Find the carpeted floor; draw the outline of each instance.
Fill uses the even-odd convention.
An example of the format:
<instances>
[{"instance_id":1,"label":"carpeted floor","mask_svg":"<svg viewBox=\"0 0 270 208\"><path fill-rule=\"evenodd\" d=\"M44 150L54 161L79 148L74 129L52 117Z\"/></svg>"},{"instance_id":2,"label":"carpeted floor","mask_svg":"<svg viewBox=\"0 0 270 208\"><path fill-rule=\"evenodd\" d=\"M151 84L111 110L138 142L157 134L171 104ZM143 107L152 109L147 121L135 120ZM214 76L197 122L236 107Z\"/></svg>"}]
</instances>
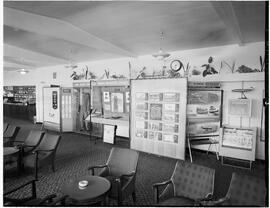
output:
<instances>
[{"instance_id":1,"label":"carpeted floor","mask_svg":"<svg viewBox=\"0 0 270 208\"><path fill-rule=\"evenodd\" d=\"M54 193L61 197L61 187L63 183L71 178L87 174L91 174L86 170L90 165L103 164L107 160L110 150L113 145L103 143L100 139L96 144L87 136L74 133L63 133L56 157L56 173L52 172L51 167L44 167L39 172L39 180L37 183L37 194L42 197ZM161 182L170 178L174 168L176 160L140 152L137 173L136 190L137 200L135 205L130 197L123 202L123 206L149 206L154 205L154 199L152 185L157 182ZM216 158L214 154L207 155L205 152L197 151L193 151L194 159L194 163L203 165L215 169L215 181L214 198L222 197L226 194L230 181L232 172L237 172L243 174L256 176L261 178L265 178L266 172L264 161L254 161L252 171L248 170L224 166ZM4 173L4 192L5 192L26 182L33 178L33 170L27 170L23 173L17 174L15 168L5 168ZM22 127L17 137L25 138L28 133L31 129L41 129L41 124L33 124L28 121L6 118L3 121ZM122 139L117 139L116 146L129 148L129 141ZM16 196L21 197L29 193L29 189L15 193ZM110 201L110 205L116 205L114 201ZM187 154L187 160L189 158Z\"/></svg>"}]
</instances>

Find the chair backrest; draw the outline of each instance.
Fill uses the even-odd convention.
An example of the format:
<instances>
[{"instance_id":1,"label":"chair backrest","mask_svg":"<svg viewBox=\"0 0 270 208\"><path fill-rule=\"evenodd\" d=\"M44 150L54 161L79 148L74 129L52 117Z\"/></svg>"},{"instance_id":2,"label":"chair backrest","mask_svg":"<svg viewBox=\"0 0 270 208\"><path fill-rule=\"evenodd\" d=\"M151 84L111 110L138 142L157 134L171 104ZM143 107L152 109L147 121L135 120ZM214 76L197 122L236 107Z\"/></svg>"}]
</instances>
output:
<instances>
[{"instance_id":1,"label":"chair backrest","mask_svg":"<svg viewBox=\"0 0 270 208\"><path fill-rule=\"evenodd\" d=\"M247 206L266 206L266 189L265 180L256 177L245 175L241 175L234 172L232 175L232 177L228 191L226 196L229 198L229 205L238 206L236 205Z\"/></svg>"},{"instance_id":2,"label":"chair backrest","mask_svg":"<svg viewBox=\"0 0 270 208\"><path fill-rule=\"evenodd\" d=\"M10 125L8 123L4 123L3 128L3 133L8 129L6 128Z\"/></svg>"},{"instance_id":3,"label":"chair backrest","mask_svg":"<svg viewBox=\"0 0 270 208\"><path fill-rule=\"evenodd\" d=\"M176 196L180 196L187 197L194 200L206 197L207 194L212 193L213 195L214 185L214 180L215 170L210 168L199 165L192 163L180 161L179 160L176 164L175 169L172 175L171 179L173 183L174 187L174 195Z\"/></svg>"},{"instance_id":4,"label":"chair backrest","mask_svg":"<svg viewBox=\"0 0 270 208\"><path fill-rule=\"evenodd\" d=\"M119 176L123 174L128 174L134 171L136 172L137 165L139 154L137 151L130 149L123 148L119 148L113 147L111 150L108 160L107 159L107 164L109 167L110 174L115 176Z\"/></svg>"},{"instance_id":5,"label":"chair backrest","mask_svg":"<svg viewBox=\"0 0 270 208\"><path fill-rule=\"evenodd\" d=\"M37 150L56 150L57 147L60 141L61 136L59 135L54 135L46 133L45 134L41 141L36 149Z\"/></svg>"},{"instance_id":6,"label":"chair backrest","mask_svg":"<svg viewBox=\"0 0 270 208\"><path fill-rule=\"evenodd\" d=\"M41 140L44 135L45 132L44 131L36 130L31 130L29 134L25 140L24 142L26 145L33 146L37 146Z\"/></svg>"},{"instance_id":7,"label":"chair backrest","mask_svg":"<svg viewBox=\"0 0 270 208\"><path fill-rule=\"evenodd\" d=\"M4 133L3 137L6 138L15 138L18 133L18 132L20 129L20 127L12 125L9 125Z\"/></svg>"}]
</instances>

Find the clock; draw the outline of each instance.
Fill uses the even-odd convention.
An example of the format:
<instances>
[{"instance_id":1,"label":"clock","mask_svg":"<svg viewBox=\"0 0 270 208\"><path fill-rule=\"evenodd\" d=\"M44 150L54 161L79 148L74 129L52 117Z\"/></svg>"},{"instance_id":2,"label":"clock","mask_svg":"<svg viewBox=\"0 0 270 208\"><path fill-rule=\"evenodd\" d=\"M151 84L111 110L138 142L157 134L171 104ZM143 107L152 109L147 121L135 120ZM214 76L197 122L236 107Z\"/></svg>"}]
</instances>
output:
<instances>
[{"instance_id":1,"label":"clock","mask_svg":"<svg viewBox=\"0 0 270 208\"><path fill-rule=\"evenodd\" d=\"M171 71L172 70L176 72L180 70L183 66L183 63L179 60L173 60L170 64Z\"/></svg>"}]
</instances>

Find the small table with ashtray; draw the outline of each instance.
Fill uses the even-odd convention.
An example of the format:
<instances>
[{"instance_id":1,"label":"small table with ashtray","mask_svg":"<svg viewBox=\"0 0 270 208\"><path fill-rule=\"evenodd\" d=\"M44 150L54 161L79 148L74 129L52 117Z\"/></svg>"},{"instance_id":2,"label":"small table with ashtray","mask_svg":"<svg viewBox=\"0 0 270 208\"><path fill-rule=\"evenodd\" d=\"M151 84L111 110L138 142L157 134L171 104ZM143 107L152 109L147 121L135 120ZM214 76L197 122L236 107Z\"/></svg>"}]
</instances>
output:
<instances>
[{"instance_id":1,"label":"small table with ashtray","mask_svg":"<svg viewBox=\"0 0 270 208\"><path fill-rule=\"evenodd\" d=\"M64 195L67 195L68 204L77 205L77 206L82 205L94 205L99 204L103 206L106 206L107 202L107 196L111 186L110 181L105 178L97 176L81 176L76 178L72 179L69 180L64 183L61 190Z\"/></svg>"}]
</instances>

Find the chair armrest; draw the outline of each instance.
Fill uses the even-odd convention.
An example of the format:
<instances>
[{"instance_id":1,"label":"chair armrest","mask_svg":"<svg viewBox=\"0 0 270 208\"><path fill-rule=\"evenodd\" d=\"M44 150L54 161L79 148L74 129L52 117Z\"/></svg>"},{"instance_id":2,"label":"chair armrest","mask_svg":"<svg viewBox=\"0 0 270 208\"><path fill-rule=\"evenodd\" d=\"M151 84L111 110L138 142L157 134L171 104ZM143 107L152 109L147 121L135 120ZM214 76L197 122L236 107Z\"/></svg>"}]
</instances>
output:
<instances>
[{"instance_id":1,"label":"chair armrest","mask_svg":"<svg viewBox=\"0 0 270 208\"><path fill-rule=\"evenodd\" d=\"M132 172L128 174L123 174L120 176L120 180L122 180L124 178L129 177L133 177L135 175L135 171Z\"/></svg>"},{"instance_id":2,"label":"chair armrest","mask_svg":"<svg viewBox=\"0 0 270 208\"><path fill-rule=\"evenodd\" d=\"M32 180L16 188L5 193L4 192L4 196L9 195L9 194L14 192L30 184L32 184L34 186L33 184L35 184L36 180Z\"/></svg>"},{"instance_id":3,"label":"chair armrest","mask_svg":"<svg viewBox=\"0 0 270 208\"><path fill-rule=\"evenodd\" d=\"M53 198L57 197L56 196L56 194L52 194L50 195L49 195L44 198L40 201L38 205L45 205L43 204L47 202L51 203Z\"/></svg>"},{"instance_id":4,"label":"chair armrest","mask_svg":"<svg viewBox=\"0 0 270 208\"><path fill-rule=\"evenodd\" d=\"M61 205L64 206L65 205L65 201L68 196L69 195L65 195L61 197L60 197L52 202L48 204L45 205L47 206L51 206L49 207Z\"/></svg>"},{"instance_id":5,"label":"chair armrest","mask_svg":"<svg viewBox=\"0 0 270 208\"><path fill-rule=\"evenodd\" d=\"M92 171L92 175L94 175L94 169L99 168L104 168L109 166L106 164L102 165L99 165L91 166L86 170L91 170Z\"/></svg>"},{"instance_id":6,"label":"chair armrest","mask_svg":"<svg viewBox=\"0 0 270 208\"><path fill-rule=\"evenodd\" d=\"M155 197L155 201L158 205L160 196L159 191L159 187L167 185L173 182L171 181L173 180L169 180L159 183L157 183L153 184L154 193Z\"/></svg>"}]
</instances>

